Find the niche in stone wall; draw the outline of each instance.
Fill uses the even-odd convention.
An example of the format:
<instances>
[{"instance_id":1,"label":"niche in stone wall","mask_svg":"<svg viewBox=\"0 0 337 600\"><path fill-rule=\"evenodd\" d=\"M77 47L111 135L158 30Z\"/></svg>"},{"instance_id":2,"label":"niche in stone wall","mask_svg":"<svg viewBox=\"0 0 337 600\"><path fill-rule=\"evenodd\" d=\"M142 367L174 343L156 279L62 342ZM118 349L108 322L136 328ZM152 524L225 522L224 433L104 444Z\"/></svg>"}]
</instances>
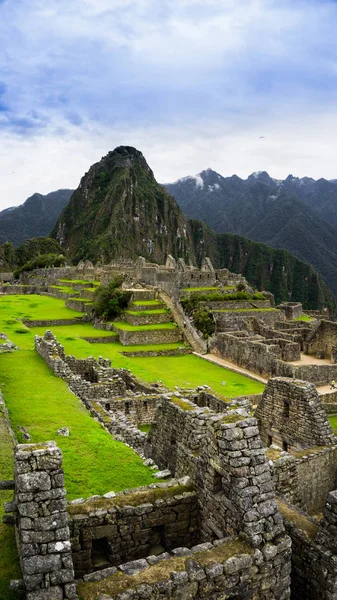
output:
<instances>
[{"instance_id":1,"label":"niche in stone wall","mask_svg":"<svg viewBox=\"0 0 337 600\"><path fill-rule=\"evenodd\" d=\"M165 541L164 530L164 526L158 526L152 528L151 533L151 544L150 549L146 551L146 555L158 555L164 552L168 549L171 549L166 547Z\"/></svg>"},{"instance_id":2,"label":"niche in stone wall","mask_svg":"<svg viewBox=\"0 0 337 600\"><path fill-rule=\"evenodd\" d=\"M212 487L212 491L214 495L223 491L222 479L222 475L220 472L213 468Z\"/></svg>"},{"instance_id":3,"label":"niche in stone wall","mask_svg":"<svg viewBox=\"0 0 337 600\"><path fill-rule=\"evenodd\" d=\"M111 566L110 557L110 553L111 555L108 539L105 537L97 539L93 539L92 542L91 558L92 568L95 570L100 570Z\"/></svg>"},{"instance_id":4,"label":"niche in stone wall","mask_svg":"<svg viewBox=\"0 0 337 600\"><path fill-rule=\"evenodd\" d=\"M286 399L284 399L283 410L283 416L285 419L289 419L290 413L290 404L288 400Z\"/></svg>"}]
</instances>

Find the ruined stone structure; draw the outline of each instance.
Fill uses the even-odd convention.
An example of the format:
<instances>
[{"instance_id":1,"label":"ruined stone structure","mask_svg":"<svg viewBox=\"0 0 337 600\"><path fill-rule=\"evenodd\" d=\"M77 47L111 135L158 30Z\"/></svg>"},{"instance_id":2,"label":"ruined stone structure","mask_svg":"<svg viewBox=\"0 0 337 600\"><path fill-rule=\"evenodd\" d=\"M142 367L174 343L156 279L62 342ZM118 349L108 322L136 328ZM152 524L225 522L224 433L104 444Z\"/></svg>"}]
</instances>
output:
<instances>
[{"instance_id":1,"label":"ruined stone structure","mask_svg":"<svg viewBox=\"0 0 337 600\"><path fill-rule=\"evenodd\" d=\"M270 380L256 411L261 436L265 444L271 448L266 452L271 464L272 479L278 499L278 507L285 520L285 527L292 540L292 578L291 589L293 598L304 598L308 600L331 600L337 596L337 568L335 559L336 541L335 535L337 520L336 499L337 477L337 439L334 435L315 387L307 382L279 378Z\"/></svg>"},{"instance_id":2,"label":"ruined stone structure","mask_svg":"<svg viewBox=\"0 0 337 600\"><path fill-rule=\"evenodd\" d=\"M6 508L15 511L18 536L18 545L23 579L27 593L26 600L50 600L77 599L70 540L70 535L67 515L61 452L56 446L55 441L39 445L21 444L17 446L15 457L15 506Z\"/></svg>"},{"instance_id":3,"label":"ruined stone structure","mask_svg":"<svg viewBox=\"0 0 337 600\"><path fill-rule=\"evenodd\" d=\"M16 523L23 578L28 600L63 600L80 597L98 600L216 599L265 600L337 600L337 440L327 420L325 409L314 385L337 377L337 330L334 323L316 320L313 325L293 320L302 314L301 304L287 303L273 311L273 299L267 296L254 302L262 319L251 316L251 302L223 301L223 308L206 301L203 305L216 313L217 332L210 344L210 350L260 374L278 376L270 380L263 395L227 401L212 394L208 387L172 392L160 386L143 384L125 370L113 368L109 360L91 358L79 360L67 354L50 331L34 340L36 351L113 436L133 447L149 465L162 469L162 475L173 479L137 489L78 499L66 504L60 451L53 442L39 445L18 445L16 452L15 501L6 505L7 521ZM206 258L200 271L170 257L165 267L146 263L144 259L122 263L127 276L126 285L137 281L166 290L180 318L179 290L184 287L247 284L242 277L214 269ZM76 268L41 270L49 284L61 277L107 280L122 267L119 261L107 267L81 264ZM318 357L331 357L332 364L292 364L300 361L302 351ZM151 300L156 290L143 288L138 294ZM152 425L148 435L137 428L142 424ZM193 333L193 323L186 324ZM255 415L250 410L257 403Z\"/></svg>"}]
</instances>

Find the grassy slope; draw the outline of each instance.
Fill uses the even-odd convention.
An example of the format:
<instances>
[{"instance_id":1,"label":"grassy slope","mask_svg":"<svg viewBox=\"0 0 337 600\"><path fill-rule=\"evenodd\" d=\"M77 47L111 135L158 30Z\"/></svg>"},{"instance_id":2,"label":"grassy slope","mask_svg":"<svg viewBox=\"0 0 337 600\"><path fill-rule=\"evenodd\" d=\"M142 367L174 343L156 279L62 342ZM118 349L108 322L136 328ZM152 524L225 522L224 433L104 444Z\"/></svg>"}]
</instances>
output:
<instances>
[{"instance_id":1,"label":"grassy slope","mask_svg":"<svg viewBox=\"0 0 337 600\"><path fill-rule=\"evenodd\" d=\"M3 525L1 519L4 513L3 508L4 502L12 500L13 492L8 492L0 491L0 600L15 600L17 595L9 591L8 587L11 579L16 579L21 578L16 547L14 527ZM0 479L13 479L13 451L12 442L10 437L0 407Z\"/></svg>"}]
</instances>

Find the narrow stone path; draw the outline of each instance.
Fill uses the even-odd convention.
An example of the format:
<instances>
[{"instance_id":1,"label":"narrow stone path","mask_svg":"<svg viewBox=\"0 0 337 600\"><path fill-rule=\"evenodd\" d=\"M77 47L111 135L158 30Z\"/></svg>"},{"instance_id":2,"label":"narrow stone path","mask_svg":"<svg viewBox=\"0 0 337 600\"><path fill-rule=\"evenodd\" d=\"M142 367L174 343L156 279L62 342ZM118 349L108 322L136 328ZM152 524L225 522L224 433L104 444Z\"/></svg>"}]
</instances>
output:
<instances>
[{"instance_id":1,"label":"narrow stone path","mask_svg":"<svg viewBox=\"0 0 337 600\"><path fill-rule=\"evenodd\" d=\"M210 353L208 354L202 355L196 352L194 352L195 355L208 361L212 363L242 375L244 375L263 384L267 384L268 379L262 377L244 368L238 366L231 362L227 360Z\"/></svg>"},{"instance_id":2,"label":"narrow stone path","mask_svg":"<svg viewBox=\"0 0 337 600\"><path fill-rule=\"evenodd\" d=\"M182 330L184 337L189 345L193 348L194 352L199 356L205 355L205 348L203 345L201 340L197 339L197 334L193 335L193 334L188 325L189 325L187 317L185 317L183 312L180 312L178 308L172 298L165 292L161 290L159 295L166 304L171 311L173 316L174 320ZM184 322L186 323L186 327L184 327Z\"/></svg>"}]
</instances>

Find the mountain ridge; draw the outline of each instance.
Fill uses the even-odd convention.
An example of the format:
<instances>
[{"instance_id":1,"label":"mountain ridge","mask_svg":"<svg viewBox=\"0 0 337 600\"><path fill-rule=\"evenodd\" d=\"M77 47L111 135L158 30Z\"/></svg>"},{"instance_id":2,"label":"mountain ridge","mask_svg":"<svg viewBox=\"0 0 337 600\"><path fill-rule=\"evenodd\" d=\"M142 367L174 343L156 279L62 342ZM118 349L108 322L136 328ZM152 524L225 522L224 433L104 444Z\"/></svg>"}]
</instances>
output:
<instances>
[{"instance_id":1,"label":"mountain ridge","mask_svg":"<svg viewBox=\"0 0 337 600\"><path fill-rule=\"evenodd\" d=\"M219 233L229 232L240 234L254 240L263 242L275 248L283 248L296 256L301 260L312 264L321 275L337 297L337 184L322 180L316 181L310 178L294 178L291 174L284 181L272 179L265 171L252 174L245 180L235 176L225 178L216 172L209 169L200 173L202 184L195 185L192 178L183 178L175 183L166 185L166 190L175 197L182 209L189 218L200 218ZM322 186L329 191L328 197L320 204L316 197L315 209L309 205ZM321 216L324 206L330 211L334 208L336 215L336 226Z\"/></svg>"},{"instance_id":2,"label":"mountain ridge","mask_svg":"<svg viewBox=\"0 0 337 600\"><path fill-rule=\"evenodd\" d=\"M68 202L73 191L68 189L60 189L45 195L36 193L31 196L21 205L7 208L0 212L0 243L9 242L13 243L15 246L19 246L29 239L37 237L44 237L49 235L62 210Z\"/></svg>"},{"instance_id":3,"label":"mountain ridge","mask_svg":"<svg viewBox=\"0 0 337 600\"><path fill-rule=\"evenodd\" d=\"M155 179L141 152L132 147L121 146L109 153L98 162L94 164L84 176L61 215L52 234L75 262L85 258L106 263L117 257L137 258L140 254L151 262L164 263L168 254L199 266L205 256L209 257L217 268L225 267L245 275L250 283L261 289L268 289L275 293L277 301L293 299L303 301L307 308L317 308L327 304L336 307L331 293L310 265L302 263L293 256L281 249L274 250L264 244L254 242L238 235L218 234L199 220L189 220L183 213L177 203Z\"/></svg>"}]
</instances>

